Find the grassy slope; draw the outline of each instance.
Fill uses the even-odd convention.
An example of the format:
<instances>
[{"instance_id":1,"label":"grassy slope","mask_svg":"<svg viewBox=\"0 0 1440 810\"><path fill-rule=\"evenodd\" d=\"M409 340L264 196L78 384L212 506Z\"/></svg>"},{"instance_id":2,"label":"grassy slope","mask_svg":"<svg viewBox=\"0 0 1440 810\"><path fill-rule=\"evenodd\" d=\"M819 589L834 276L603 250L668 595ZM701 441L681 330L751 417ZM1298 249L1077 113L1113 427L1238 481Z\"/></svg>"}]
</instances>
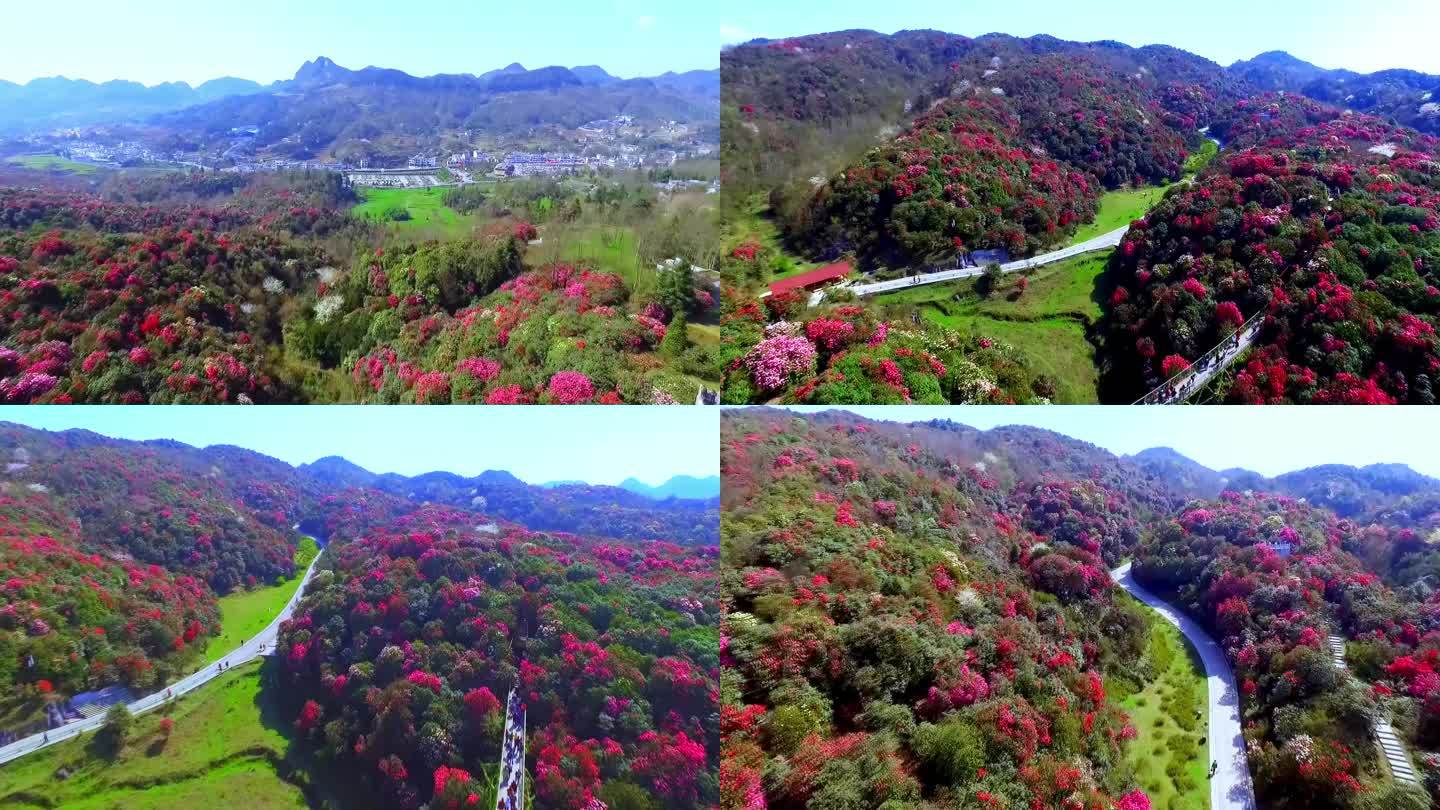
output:
<instances>
[{"instance_id":1,"label":"grassy slope","mask_svg":"<svg viewBox=\"0 0 1440 810\"><path fill-rule=\"evenodd\" d=\"M297 576L274 585L258 587L247 591L237 591L219 599L218 603L221 611L221 633L210 638L204 652L203 666L214 662L269 625L299 587L301 576L316 554L316 547L313 540L306 538L297 551L295 559Z\"/></svg>"},{"instance_id":2,"label":"grassy slope","mask_svg":"<svg viewBox=\"0 0 1440 810\"><path fill-rule=\"evenodd\" d=\"M1076 244L1117 229L1144 215L1151 207L1163 197L1167 187L1152 186L1132 189L1121 189L1105 193L1100 199L1095 221L1087 225L1081 226L1070 243Z\"/></svg>"},{"instance_id":3,"label":"grassy slope","mask_svg":"<svg viewBox=\"0 0 1440 810\"><path fill-rule=\"evenodd\" d=\"M1101 315L1098 305L1092 298L1095 281L1105 268L1105 254L1090 254L1043 268L1030 278L1029 289L1015 297L1016 276L1007 276L1003 287L987 299L974 293L974 280L935 284L876 297L877 303L916 305L928 320L957 331L970 331L1011 344L1028 359L1033 368L1055 380L1057 403L1094 403L1098 401L1094 348L1085 335L1087 326Z\"/></svg>"},{"instance_id":4,"label":"grassy slope","mask_svg":"<svg viewBox=\"0 0 1440 810\"><path fill-rule=\"evenodd\" d=\"M1203 710L1206 685L1204 670L1197 653L1176 627L1147 611L1152 620L1150 655L1157 676L1139 691L1124 697L1119 703L1130 715L1138 734L1128 753L1140 783L1150 797L1155 810L1204 810L1209 806L1206 749L1199 741L1207 733L1204 719L1195 719L1196 710Z\"/></svg>"},{"instance_id":5,"label":"grassy slope","mask_svg":"<svg viewBox=\"0 0 1440 810\"><path fill-rule=\"evenodd\" d=\"M590 225L578 226L555 223L540 226L541 244L527 248L527 263L534 268L555 261L575 262L587 261L599 270L620 275L635 294L644 294L655 288L655 268L640 261L633 229L624 226Z\"/></svg>"},{"instance_id":6,"label":"grassy slope","mask_svg":"<svg viewBox=\"0 0 1440 810\"><path fill-rule=\"evenodd\" d=\"M174 730L168 742L163 740L158 729L162 714L158 711L137 717L130 741L113 761L94 755L87 746L94 735L60 744L4 766L0 808L64 807L68 810L132 809L202 806L238 802L249 808L298 808L308 806L300 789L280 777L277 767L290 743L285 735L261 722L260 665L251 663L218 678L214 683L173 703ZM63 766L72 774L64 781L55 780L54 773Z\"/></svg>"},{"instance_id":7,"label":"grassy slope","mask_svg":"<svg viewBox=\"0 0 1440 810\"><path fill-rule=\"evenodd\" d=\"M793 265L790 270L778 273L767 273L767 282L771 282L822 266L822 263L807 261L798 256L786 253L782 243L778 226L770 216L769 205L764 195L755 195L747 201L742 216L726 217L720 243L726 247L753 240L777 255L787 255Z\"/></svg>"}]
</instances>

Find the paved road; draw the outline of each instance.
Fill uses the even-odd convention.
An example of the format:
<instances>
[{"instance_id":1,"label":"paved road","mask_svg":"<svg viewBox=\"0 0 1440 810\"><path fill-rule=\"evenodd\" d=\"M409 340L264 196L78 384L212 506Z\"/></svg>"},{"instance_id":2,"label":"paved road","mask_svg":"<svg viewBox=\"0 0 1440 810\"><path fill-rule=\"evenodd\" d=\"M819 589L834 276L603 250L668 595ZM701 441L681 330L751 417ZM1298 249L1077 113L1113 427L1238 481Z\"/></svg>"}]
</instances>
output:
<instances>
[{"instance_id":1,"label":"paved road","mask_svg":"<svg viewBox=\"0 0 1440 810\"><path fill-rule=\"evenodd\" d=\"M1210 761L1219 763L1218 771L1211 780L1210 805L1211 809L1235 808L1254 810L1256 803L1246 755L1239 710L1239 692L1231 669L1222 649L1200 626L1142 587L1133 579L1130 562L1109 572L1112 579L1138 599L1155 610L1185 635L1199 652L1206 671L1208 690Z\"/></svg>"},{"instance_id":2,"label":"paved road","mask_svg":"<svg viewBox=\"0 0 1440 810\"><path fill-rule=\"evenodd\" d=\"M1116 248L1129 229L1128 225L1075 245L1048 253L999 265L1001 271L1007 273L1033 268L1068 259L1085 253ZM930 284L980 276L985 272L985 267L971 267L939 271L887 281L854 285L848 288L858 296L865 296ZM823 290L818 293L823 299Z\"/></svg>"},{"instance_id":3,"label":"paved road","mask_svg":"<svg viewBox=\"0 0 1440 810\"><path fill-rule=\"evenodd\" d=\"M273 651L280 624L291 616L295 607L305 590L323 553L323 548L307 569L300 587L272 622L260 633L225 656L221 661L230 667L248 662ZM62 727L21 739L0 749L0 765L49 746L98 729L104 724L104 714L73 722ZM210 664L203 669L150 695L128 704L130 711L137 715L163 705L169 698L182 696L204 685L222 673L215 664Z\"/></svg>"}]
</instances>

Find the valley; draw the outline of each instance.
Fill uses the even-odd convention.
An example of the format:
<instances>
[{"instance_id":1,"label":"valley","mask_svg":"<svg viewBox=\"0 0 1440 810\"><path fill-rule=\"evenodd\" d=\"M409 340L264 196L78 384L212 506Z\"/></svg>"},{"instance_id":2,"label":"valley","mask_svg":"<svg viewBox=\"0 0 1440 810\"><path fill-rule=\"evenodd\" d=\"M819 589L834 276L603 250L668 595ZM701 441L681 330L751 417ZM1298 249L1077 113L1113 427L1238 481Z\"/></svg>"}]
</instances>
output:
<instances>
[{"instance_id":1,"label":"valley","mask_svg":"<svg viewBox=\"0 0 1440 810\"><path fill-rule=\"evenodd\" d=\"M1335 97L1320 77L1360 87L1393 77L1321 70L1279 54L1225 67L1172 47L909 30L890 35L860 30L743 43L723 52L724 274L730 293L723 400L728 403L1035 403L1430 404L1435 325L1436 143L1428 118L1399 113L1376 95ZM928 296L908 311L892 292L914 285L944 284L943 299L968 296L955 280L976 278L982 290L1002 285L986 268L1016 272L1069 255L1066 246L1090 248L1105 264L1092 289L1099 310L1082 335L991 324L938 319ZM880 112L904 107L897 121L866 141L855 134ZM850 268L849 274L794 275L820 266ZM1312 299L1312 289L1342 301L1334 307ZM793 276L803 288L770 286Z\"/></svg>"},{"instance_id":2,"label":"valley","mask_svg":"<svg viewBox=\"0 0 1440 810\"><path fill-rule=\"evenodd\" d=\"M1126 456L1049 429L1022 425L978 429L940 409L796 410L763 406L722 412L722 556L728 665L722 691L722 787L726 808L756 803L813 806L846 796L869 808L896 801L931 807L1014 806L1137 808L1423 808L1431 805L1429 680L1432 589L1415 587L1415 571L1436 564L1429 507L1440 492L1440 481L1396 465L1323 465L1269 478L1239 468L1215 472L1164 447ZM1146 437L1164 436L1186 421L1096 411L1079 420L1064 414L1025 416L1026 423L1083 425L1084 436L1106 436L1104 425L1137 424ZM1268 419L1270 438L1246 440L1245 447L1283 445L1299 432ZM1207 446L1240 449L1233 437L1209 436ZM782 762L784 778L765 778Z\"/></svg>"}]
</instances>

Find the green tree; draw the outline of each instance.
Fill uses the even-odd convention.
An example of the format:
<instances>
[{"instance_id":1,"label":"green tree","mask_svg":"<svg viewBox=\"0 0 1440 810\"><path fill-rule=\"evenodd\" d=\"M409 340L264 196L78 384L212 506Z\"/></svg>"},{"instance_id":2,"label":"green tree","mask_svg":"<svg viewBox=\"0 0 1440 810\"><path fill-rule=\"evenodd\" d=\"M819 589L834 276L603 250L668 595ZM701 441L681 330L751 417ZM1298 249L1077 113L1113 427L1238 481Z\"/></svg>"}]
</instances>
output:
<instances>
[{"instance_id":1,"label":"green tree","mask_svg":"<svg viewBox=\"0 0 1440 810\"><path fill-rule=\"evenodd\" d=\"M924 724L919 727L914 736L913 747L929 771L942 783L957 787L964 786L974 779L978 768L984 766L986 761L984 737L969 719L962 717L951 717L939 725Z\"/></svg>"},{"instance_id":2,"label":"green tree","mask_svg":"<svg viewBox=\"0 0 1440 810\"><path fill-rule=\"evenodd\" d=\"M657 285L656 296L660 303L676 316L689 311L694 304L695 298L689 263L682 261L677 268L660 271L657 275Z\"/></svg>"},{"instance_id":3,"label":"green tree","mask_svg":"<svg viewBox=\"0 0 1440 810\"><path fill-rule=\"evenodd\" d=\"M679 313L671 320L661 344L661 352L669 358L679 358L689 346L687 319L683 313Z\"/></svg>"},{"instance_id":4,"label":"green tree","mask_svg":"<svg viewBox=\"0 0 1440 810\"><path fill-rule=\"evenodd\" d=\"M107 750L112 756L118 754L125 744L133 728L134 718L126 705L122 702L118 702L110 707L106 714L104 723L96 738L97 742Z\"/></svg>"}]
</instances>

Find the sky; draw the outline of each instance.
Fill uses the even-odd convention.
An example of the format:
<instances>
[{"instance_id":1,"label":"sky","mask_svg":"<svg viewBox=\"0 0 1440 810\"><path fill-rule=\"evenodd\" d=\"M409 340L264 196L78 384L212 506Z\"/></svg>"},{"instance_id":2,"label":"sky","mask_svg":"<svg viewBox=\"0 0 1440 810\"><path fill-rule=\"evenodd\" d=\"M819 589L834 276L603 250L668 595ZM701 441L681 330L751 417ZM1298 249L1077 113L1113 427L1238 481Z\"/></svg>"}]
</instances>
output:
<instances>
[{"instance_id":1,"label":"sky","mask_svg":"<svg viewBox=\"0 0 1440 810\"><path fill-rule=\"evenodd\" d=\"M1034 406L937 407L848 406L841 409L879 420L910 422L947 419L982 429L1018 424L1045 428L1127 456L1152 447L1169 447L1214 470L1241 467L1270 477L1322 464L1405 463L1417 471L1440 479L1440 412L1433 408L1333 406L1245 407L1209 406L1163 407L1091 406L1038 407ZM819 406L797 406L791 410L811 411L827 409Z\"/></svg>"},{"instance_id":2,"label":"sky","mask_svg":"<svg viewBox=\"0 0 1440 810\"><path fill-rule=\"evenodd\" d=\"M437 470L472 476L488 469L507 470L529 483L576 479L593 484L617 484L629 476L657 485L675 475L718 476L718 409L695 407L592 407L255 406L138 406L0 407L0 419L52 431L81 427L109 437L134 440L173 439L196 447L229 443L297 465L335 454L374 472L413 475Z\"/></svg>"},{"instance_id":3,"label":"sky","mask_svg":"<svg viewBox=\"0 0 1440 810\"><path fill-rule=\"evenodd\" d=\"M1320 66L1366 72L1401 67L1440 75L1440 49L1434 42L1440 27L1440 2L1429 0L1211 0L1198 4L1178 4L1164 0L1021 0L912 0L894 4L860 0L830 0L822 4L774 2L770 0L725 0L719 13L721 42L728 45L757 37L776 38L859 28L889 33L909 29L932 29L969 36L998 32L1024 37L1042 33L1073 41L1116 40L1133 45L1170 44L1225 65L1271 50L1282 50Z\"/></svg>"},{"instance_id":4,"label":"sky","mask_svg":"<svg viewBox=\"0 0 1440 810\"><path fill-rule=\"evenodd\" d=\"M60 75L97 81L126 79L150 85L179 79L194 84L226 75L266 82L291 78L303 62L323 55L352 70L373 65L425 76L441 73L482 73L517 61L530 68L597 64L623 79L719 66L715 37L719 5L713 0L680 3L657 0L551 0L543 4L441 0L409 3L386 0L245 0L241 3L182 0L68 0L60 10L45 3L7 3L3 13L4 47L0 49L0 79L21 83L37 77Z\"/></svg>"}]
</instances>

